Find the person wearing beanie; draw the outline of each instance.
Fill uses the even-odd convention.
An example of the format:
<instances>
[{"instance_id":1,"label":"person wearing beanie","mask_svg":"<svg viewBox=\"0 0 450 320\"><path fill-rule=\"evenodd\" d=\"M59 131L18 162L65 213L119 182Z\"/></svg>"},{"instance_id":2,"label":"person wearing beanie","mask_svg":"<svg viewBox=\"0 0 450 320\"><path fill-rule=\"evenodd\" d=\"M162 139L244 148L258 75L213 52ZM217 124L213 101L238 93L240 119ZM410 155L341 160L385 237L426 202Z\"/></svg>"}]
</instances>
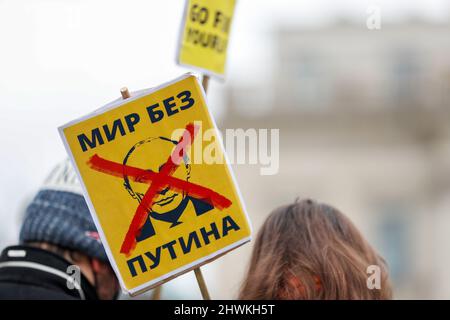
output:
<instances>
[{"instance_id":1,"label":"person wearing beanie","mask_svg":"<svg viewBox=\"0 0 450 320\"><path fill-rule=\"evenodd\" d=\"M54 169L27 208L20 232L20 245L5 248L0 255L0 299L39 299L77 300L115 299L120 291L118 281L108 261L107 256L90 213L75 172L68 158Z\"/></svg>"}]
</instances>

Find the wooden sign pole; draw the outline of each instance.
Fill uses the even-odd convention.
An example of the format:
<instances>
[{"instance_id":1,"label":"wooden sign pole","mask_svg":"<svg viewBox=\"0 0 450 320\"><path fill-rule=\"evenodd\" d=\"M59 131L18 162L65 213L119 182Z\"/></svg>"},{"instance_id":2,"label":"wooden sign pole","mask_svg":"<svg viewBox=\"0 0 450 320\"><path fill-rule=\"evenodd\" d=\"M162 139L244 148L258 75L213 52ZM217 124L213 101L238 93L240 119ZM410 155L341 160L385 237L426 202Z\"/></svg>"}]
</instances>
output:
<instances>
[{"instance_id":1,"label":"wooden sign pole","mask_svg":"<svg viewBox=\"0 0 450 320\"><path fill-rule=\"evenodd\" d=\"M194 269L194 271L199 287L204 301L205 300L211 300L206 284L200 268L201 267L198 267Z\"/></svg>"},{"instance_id":2,"label":"wooden sign pole","mask_svg":"<svg viewBox=\"0 0 450 320\"><path fill-rule=\"evenodd\" d=\"M207 93L209 84L210 77L206 75L203 75L202 81L202 85L204 89L205 93Z\"/></svg>"},{"instance_id":3,"label":"wooden sign pole","mask_svg":"<svg viewBox=\"0 0 450 320\"><path fill-rule=\"evenodd\" d=\"M198 267L194 269L194 271L202 296L204 301L205 300L211 300L203 275L201 271L200 267ZM207 92L209 83L209 76L205 75L203 75L202 81L202 85L204 89L205 93Z\"/></svg>"},{"instance_id":4,"label":"wooden sign pole","mask_svg":"<svg viewBox=\"0 0 450 320\"><path fill-rule=\"evenodd\" d=\"M154 288L152 293L151 300L161 300L161 297L162 285L160 285Z\"/></svg>"},{"instance_id":5,"label":"wooden sign pole","mask_svg":"<svg viewBox=\"0 0 450 320\"><path fill-rule=\"evenodd\" d=\"M124 99L130 98L130 94L127 87L124 87L120 89L121 94L123 99L126 100Z\"/></svg>"},{"instance_id":6,"label":"wooden sign pole","mask_svg":"<svg viewBox=\"0 0 450 320\"><path fill-rule=\"evenodd\" d=\"M155 288L154 289L152 293L151 300L160 300L161 296L161 291L162 285L160 285ZM130 98L131 96L127 87L124 87L120 89L120 91L121 95L124 100Z\"/></svg>"}]
</instances>

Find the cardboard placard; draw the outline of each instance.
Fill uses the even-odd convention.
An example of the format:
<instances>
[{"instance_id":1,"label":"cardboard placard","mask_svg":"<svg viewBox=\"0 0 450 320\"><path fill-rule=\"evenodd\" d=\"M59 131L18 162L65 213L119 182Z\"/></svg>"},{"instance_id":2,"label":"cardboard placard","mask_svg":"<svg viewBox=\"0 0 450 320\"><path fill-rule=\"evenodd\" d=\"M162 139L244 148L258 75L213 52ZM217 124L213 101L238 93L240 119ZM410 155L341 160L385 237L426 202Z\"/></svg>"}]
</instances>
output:
<instances>
[{"instance_id":1,"label":"cardboard placard","mask_svg":"<svg viewBox=\"0 0 450 320\"><path fill-rule=\"evenodd\" d=\"M134 295L156 286L176 276L208 262L250 240L251 228L246 211L214 122L207 108L205 94L197 78L191 74L187 74L155 89L141 91L125 100L118 100L88 115L73 121L59 128L60 134L82 184L86 199L111 263L124 290ZM214 159L222 158L224 162L217 161L213 163L204 157L214 149Z\"/></svg>"}]
</instances>

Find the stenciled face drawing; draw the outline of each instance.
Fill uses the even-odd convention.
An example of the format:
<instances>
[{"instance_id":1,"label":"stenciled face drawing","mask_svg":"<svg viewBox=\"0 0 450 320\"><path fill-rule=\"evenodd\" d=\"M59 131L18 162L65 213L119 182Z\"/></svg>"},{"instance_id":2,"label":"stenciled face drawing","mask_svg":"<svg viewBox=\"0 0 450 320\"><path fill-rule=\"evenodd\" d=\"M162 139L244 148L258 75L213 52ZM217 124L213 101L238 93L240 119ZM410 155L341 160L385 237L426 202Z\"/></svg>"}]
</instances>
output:
<instances>
[{"instance_id":1,"label":"stenciled face drawing","mask_svg":"<svg viewBox=\"0 0 450 320\"><path fill-rule=\"evenodd\" d=\"M123 160L123 164L130 166L152 171L158 173L169 158L178 142L164 137L153 137L141 141L135 144L129 151ZM167 187L159 192L159 195L154 199L151 211L152 216L156 219L175 223L184 210L184 204L187 199L184 192L181 193L171 190ZM140 202L149 188L149 184L139 182L139 177L135 182L124 175L124 185L132 197ZM190 173L191 167L187 156L185 156L179 166L171 176L183 180L188 181L190 177Z\"/></svg>"}]
</instances>

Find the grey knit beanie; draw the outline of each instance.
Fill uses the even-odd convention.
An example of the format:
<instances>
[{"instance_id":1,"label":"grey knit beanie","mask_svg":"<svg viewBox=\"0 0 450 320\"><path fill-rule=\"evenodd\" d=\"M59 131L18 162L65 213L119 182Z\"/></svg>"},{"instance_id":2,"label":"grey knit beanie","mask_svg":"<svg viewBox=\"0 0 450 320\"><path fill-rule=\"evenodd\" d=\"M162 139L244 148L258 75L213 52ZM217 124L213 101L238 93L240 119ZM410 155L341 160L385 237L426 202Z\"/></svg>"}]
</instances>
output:
<instances>
[{"instance_id":1,"label":"grey knit beanie","mask_svg":"<svg viewBox=\"0 0 450 320\"><path fill-rule=\"evenodd\" d=\"M107 258L106 253L102 244L83 195L82 189L75 172L69 160L68 159L55 167L29 206L27 207L20 234L20 241L22 244L26 242L45 242L53 244L63 248L75 250L106 262Z\"/></svg>"}]
</instances>

